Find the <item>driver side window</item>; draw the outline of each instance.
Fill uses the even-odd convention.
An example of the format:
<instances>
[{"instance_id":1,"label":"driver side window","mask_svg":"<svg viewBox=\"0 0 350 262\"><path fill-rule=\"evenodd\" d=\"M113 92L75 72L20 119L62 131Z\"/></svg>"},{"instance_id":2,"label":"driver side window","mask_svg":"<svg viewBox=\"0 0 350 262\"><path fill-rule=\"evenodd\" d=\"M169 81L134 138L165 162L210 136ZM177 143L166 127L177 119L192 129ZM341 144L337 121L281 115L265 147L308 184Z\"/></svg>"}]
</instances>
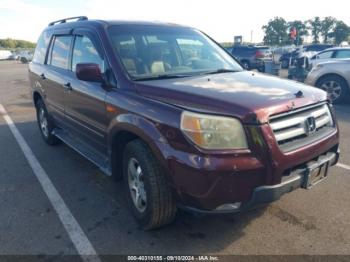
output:
<instances>
[{"instance_id":1,"label":"driver side window","mask_svg":"<svg viewBox=\"0 0 350 262\"><path fill-rule=\"evenodd\" d=\"M97 51L97 50L92 42L88 37L84 36L76 36L75 40L74 45L72 60L72 71L75 72L76 70L76 65L79 63L93 63L98 64L102 73L106 72L105 71L105 65L104 61L101 57Z\"/></svg>"}]
</instances>

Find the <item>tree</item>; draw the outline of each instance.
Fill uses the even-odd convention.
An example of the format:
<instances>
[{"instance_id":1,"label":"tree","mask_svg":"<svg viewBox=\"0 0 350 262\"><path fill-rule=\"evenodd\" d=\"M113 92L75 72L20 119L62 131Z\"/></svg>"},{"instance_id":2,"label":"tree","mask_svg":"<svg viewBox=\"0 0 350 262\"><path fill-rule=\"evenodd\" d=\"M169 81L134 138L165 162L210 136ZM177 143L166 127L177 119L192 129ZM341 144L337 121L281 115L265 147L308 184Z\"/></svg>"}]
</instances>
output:
<instances>
[{"instance_id":1,"label":"tree","mask_svg":"<svg viewBox=\"0 0 350 262\"><path fill-rule=\"evenodd\" d=\"M350 27L346 25L343 21L337 21L333 32L329 34L330 37L334 37L334 43L338 45L349 38L350 34Z\"/></svg>"},{"instance_id":2,"label":"tree","mask_svg":"<svg viewBox=\"0 0 350 262\"><path fill-rule=\"evenodd\" d=\"M309 27L310 31L311 29L311 34L313 38L313 43L320 43L319 38L321 31L322 24L321 23L320 17L313 17L315 18L308 21Z\"/></svg>"},{"instance_id":3,"label":"tree","mask_svg":"<svg viewBox=\"0 0 350 262\"><path fill-rule=\"evenodd\" d=\"M305 22L298 20L293 20L295 21L288 22L289 33L292 29L292 28L296 28L297 32L297 35L295 41L294 39L294 44L297 45L301 45L303 42L303 37L309 35L308 28L306 22Z\"/></svg>"},{"instance_id":4,"label":"tree","mask_svg":"<svg viewBox=\"0 0 350 262\"><path fill-rule=\"evenodd\" d=\"M29 49L35 48L35 44L31 42L24 40L19 40L8 38L6 39L0 39L0 47L12 49L19 48L31 48Z\"/></svg>"},{"instance_id":5,"label":"tree","mask_svg":"<svg viewBox=\"0 0 350 262\"><path fill-rule=\"evenodd\" d=\"M264 30L265 34L264 39L264 43L268 45L281 45L287 42L288 42L288 32L287 34L288 25L286 21L283 18L279 17L275 17L274 19L269 21L268 24L263 26L262 29Z\"/></svg>"},{"instance_id":6,"label":"tree","mask_svg":"<svg viewBox=\"0 0 350 262\"><path fill-rule=\"evenodd\" d=\"M330 17L325 17L321 22L321 32L320 32L323 37L323 41L324 43L328 43L328 38L332 31L333 31L337 21L335 18L328 16Z\"/></svg>"}]
</instances>

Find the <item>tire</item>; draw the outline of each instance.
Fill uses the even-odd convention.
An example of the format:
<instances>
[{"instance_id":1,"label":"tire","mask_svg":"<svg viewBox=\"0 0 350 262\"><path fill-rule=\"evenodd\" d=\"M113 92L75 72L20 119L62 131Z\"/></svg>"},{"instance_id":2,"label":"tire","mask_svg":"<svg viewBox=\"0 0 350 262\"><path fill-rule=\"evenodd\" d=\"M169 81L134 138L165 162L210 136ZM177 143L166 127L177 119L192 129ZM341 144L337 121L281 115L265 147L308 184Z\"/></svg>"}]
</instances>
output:
<instances>
[{"instance_id":1,"label":"tire","mask_svg":"<svg viewBox=\"0 0 350 262\"><path fill-rule=\"evenodd\" d=\"M47 111L46 107L44 103L41 99L39 99L36 104L37 124L38 122L39 129L42 136L45 142L49 145L55 145L59 143L60 141L57 137L53 135L54 124L50 116Z\"/></svg>"},{"instance_id":2,"label":"tire","mask_svg":"<svg viewBox=\"0 0 350 262\"><path fill-rule=\"evenodd\" d=\"M344 79L339 76L333 75L329 76L322 77L319 81L318 79L316 86L321 89L327 92L329 97L334 104L336 104L341 103L345 101L346 97L349 93L349 87L347 83Z\"/></svg>"},{"instance_id":3,"label":"tire","mask_svg":"<svg viewBox=\"0 0 350 262\"><path fill-rule=\"evenodd\" d=\"M242 60L244 61L241 61L241 63L244 69L249 70L251 69L250 63L246 60Z\"/></svg>"},{"instance_id":4,"label":"tire","mask_svg":"<svg viewBox=\"0 0 350 262\"><path fill-rule=\"evenodd\" d=\"M136 139L128 143L125 149L123 157L123 178L125 191L127 199L128 205L137 221L144 230L149 230L161 227L172 222L175 217L177 209L170 189L167 184L164 174L161 167L148 146L140 140Z\"/></svg>"}]
</instances>

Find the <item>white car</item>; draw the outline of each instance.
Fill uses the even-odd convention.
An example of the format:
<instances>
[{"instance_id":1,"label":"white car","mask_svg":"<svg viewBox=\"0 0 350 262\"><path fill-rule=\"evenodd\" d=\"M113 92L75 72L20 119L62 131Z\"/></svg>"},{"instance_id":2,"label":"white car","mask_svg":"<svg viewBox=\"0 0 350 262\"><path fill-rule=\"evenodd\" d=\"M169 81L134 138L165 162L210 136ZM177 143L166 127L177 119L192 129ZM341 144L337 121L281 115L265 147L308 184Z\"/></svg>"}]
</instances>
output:
<instances>
[{"instance_id":1,"label":"white car","mask_svg":"<svg viewBox=\"0 0 350 262\"><path fill-rule=\"evenodd\" d=\"M350 47L337 47L333 48L330 48L320 52L316 54L309 59L310 66L312 67L318 64L319 63L337 60L344 59L349 59L350 57Z\"/></svg>"},{"instance_id":2,"label":"white car","mask_svg":"<svg viewBox=\"0 0 350 262\"><path fill-rule=\"evenodd\" d=\"M11 51L5 50L0 50L0 60L6 60L10 58L12 54Z\"/></svg>"}]
</instances>

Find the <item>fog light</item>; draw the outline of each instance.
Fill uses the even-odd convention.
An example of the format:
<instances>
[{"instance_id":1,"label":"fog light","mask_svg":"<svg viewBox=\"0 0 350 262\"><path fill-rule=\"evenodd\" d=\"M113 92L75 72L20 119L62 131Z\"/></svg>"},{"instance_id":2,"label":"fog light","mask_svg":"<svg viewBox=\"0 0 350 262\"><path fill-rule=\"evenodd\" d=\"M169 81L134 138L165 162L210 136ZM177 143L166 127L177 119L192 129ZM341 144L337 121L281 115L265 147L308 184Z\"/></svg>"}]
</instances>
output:
<instances>
[{"instance_id":1,"label":"fog light","mask_svg":"<svg viewBox=\"0 0 350 262\"><path fill-rule=\"evenodd\" d=\"M241 202L237 202L235 203L229 203L218 206L215 210L220 211L229 211L239 209L241 205Z\"/></svg>"}]
</instances>

